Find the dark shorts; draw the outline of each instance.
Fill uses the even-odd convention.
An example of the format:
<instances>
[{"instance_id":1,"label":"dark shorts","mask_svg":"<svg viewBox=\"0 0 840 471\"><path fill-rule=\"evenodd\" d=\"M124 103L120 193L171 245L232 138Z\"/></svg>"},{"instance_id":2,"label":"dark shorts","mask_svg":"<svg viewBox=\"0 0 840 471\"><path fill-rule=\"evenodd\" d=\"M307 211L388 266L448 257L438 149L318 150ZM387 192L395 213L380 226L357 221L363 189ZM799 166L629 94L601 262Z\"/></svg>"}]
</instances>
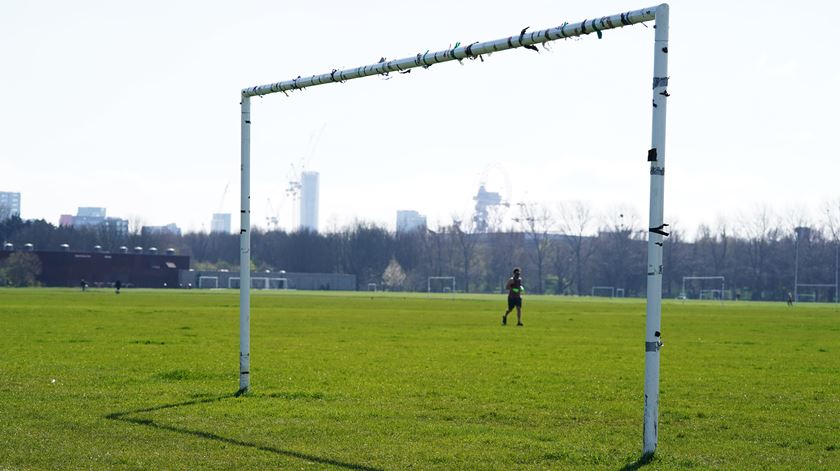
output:
<instances>
[{"instance_id":1,"label":"dark shorts","mask_svg":"<svg viewBox=\"0 0 840 471\"><path fill-rule=\"evenodd\" d=\"M514 308L515 307L520 307L521 309L522 303L522 299L521 297L517 297L509 296L508 299L508 309L510 310Z\"/></svg>"}]
</instances>

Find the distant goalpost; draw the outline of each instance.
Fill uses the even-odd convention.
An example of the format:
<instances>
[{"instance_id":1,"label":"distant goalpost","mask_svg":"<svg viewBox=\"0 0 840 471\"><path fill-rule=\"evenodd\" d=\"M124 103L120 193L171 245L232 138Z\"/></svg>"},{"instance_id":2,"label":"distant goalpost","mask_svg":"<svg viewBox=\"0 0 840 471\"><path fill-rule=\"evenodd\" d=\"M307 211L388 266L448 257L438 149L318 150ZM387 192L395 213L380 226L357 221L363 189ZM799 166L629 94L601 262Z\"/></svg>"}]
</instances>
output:
<instances>
[{"instance_id":1,"label":"distant goalpost","mask_svg":"<svg viewBox=\"0 0 840 471\"><path fill-rule=\"evenodd\" d=\"M591 292L591 297L607 297L611 298L615 297L616 293L616 289L612 286L593 286Z\"/></svg>"},{"instance_id":2,"label":"distant goalpost","mask_svg":"<svg viewBox=\"0 0 840 471\"><path fill-rule=\"evenodd\" d=\"M199 276L198 281L198 288L204 288L217 289L219 286L219 276ZM212 286L207 286L211 283L212 281Z\"/></svg>"},{"instance_id":3,"label":"distant goalpost","mask_svg":"<svg viewBox=\"0 0 840 471\"><path fill-rule=\"evenodd\" d=\"M837 302L838 296L838 288L837 284L805 283L796 283L796 301L801 302ZM829 296L821 296L819 294L833 292L833 299L829 299ZM802 292L804 287L806 292Z\"/></svg>"},{"instance_id":4,"label":"distant goalpost","mask_svg":"<svg viewBox=\"0 0 840 471\"><path fill-rule=\"evenodd\" d=\"M716 300L721 302L725 299L731 299L731 296L728 295L725 286L725 277L720 275L715 276L684 276L682 279L682 288L680 294L680 299L691 299L687 287L687 282L697 281L701 283L705 281L711 282L708 286L714 286L711 288L700 288L696 290L698 294L697 299L704 300Z\"/></svg>"},{"instance_id":5,"label":"distant goalpost","mask_svg":"<svg viewBox=\"0 0 840 471\"><path fill-rule=\"evenodd\" d=\"M440 282L448 281L450 282L448 286L441 284L442 288L440 291L436 291L434 292L450 293L454 294L456 290L456 280L454 276L429 276L427 279L427 293L432 293L432 282L435 281L442 281Z\"/></svg>"},{"instance_id":6,"label":"distant goalpost","mask_svg":"<svg viewBox=\"0 0 840 471\"><path fill-rule=\"evenodd\" d=\"M250 287L254 289L269 290L269 289L282 290L288 289L288 278L257 277L251 277L250 282ZM228 289L241 289L241 276L239 277L232 277L228 278Z\"/></svg>"},{"instance_id":7,"label":"distant goalpost","mask_svg":"<svg viewBox=\"0 0 840 471\"><path fill-rule=\"evenodd\" d=\"M647 152L650 177L647 281L647 298L645 340L644 420L643 425L643 455L650 456L655 452L658 438L658 419L661 334L661 299L663 267L662 249L668 225L663 222L664 202L665 147L668 75L669 8L667 4L582 21L542 30L527 32L527 28L512 36L485 42L475 42L465 46L456 43L453 48L431 53L427 51L401 59L387 61L383 58L378 63L316 75L241 89L241 147L240 276L240 355L240 392L246 392L250 386L250 271L251 256L250 237L250 143L251 123L250 98L276 93L284 93L316 86L372 76L383 76L420 67L427 68L439 63L480 58L486 54L519 48L536 49L536 45L567 38L577 37L594 33L600 38L604 31L655 20L654 59L653 63L651 147Z\"/></svg>"}]
</instances>

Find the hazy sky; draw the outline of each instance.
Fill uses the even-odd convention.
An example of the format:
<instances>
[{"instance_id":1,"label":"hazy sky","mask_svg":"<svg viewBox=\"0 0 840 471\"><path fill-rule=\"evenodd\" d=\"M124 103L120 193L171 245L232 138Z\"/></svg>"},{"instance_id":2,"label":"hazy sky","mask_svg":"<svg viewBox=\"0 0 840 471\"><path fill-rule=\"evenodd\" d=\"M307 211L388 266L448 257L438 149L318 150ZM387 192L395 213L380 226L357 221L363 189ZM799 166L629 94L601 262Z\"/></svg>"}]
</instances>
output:
<instances>
[{"instance_id":1,"label":"hazy sky","mask_svg":"<svg viewBox=\"0 0 840 471\"><path fill-rule=\"evenodd\" d=\"M209 229L211 212L239 212L239 93L242 88L376 62L511 35L528 26L539 29L649 6L631 1L332 1L310 2L250 1L62 1L4 0L0 5L0 191L22 192L22 217L52 221L80 206L104 206L109 214L153 224L175 223L187 230ZM649 179L646 155L650 140L653 29L638 25L580 39L553 42L549 51L508 50L477 61L444 64L387 79L369 78L252 100L252 223L263 226L269 213L268 198L285 227L292 223L292 205L285 193L292 165L308 159L307 169L321 172L321 227L328 229L360 218L394 226L396 209L415 209L428 216L431 226L469 211L483 173L490 188L509 192L513 203L584 200L603 213L636 212L638 227L646 227ZM670 73L666 175L666 221L677 221L685 229L750 212L764 204L781 213L809 210L816 221L824 201L840 197L836 115L840 109L837 39L825 22L840 15L840 3L825 1L671 1Z\"/></svg>"}]
</instances>

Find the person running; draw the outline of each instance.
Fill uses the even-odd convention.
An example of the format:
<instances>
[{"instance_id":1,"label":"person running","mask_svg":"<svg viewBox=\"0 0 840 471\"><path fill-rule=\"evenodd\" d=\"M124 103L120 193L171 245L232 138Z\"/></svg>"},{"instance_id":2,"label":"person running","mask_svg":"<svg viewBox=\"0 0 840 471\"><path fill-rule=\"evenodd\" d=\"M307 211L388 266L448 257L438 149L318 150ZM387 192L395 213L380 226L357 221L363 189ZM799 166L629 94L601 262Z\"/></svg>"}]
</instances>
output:
<instances>
[{"instance_id":1,"label":"person running","mask_svg":"<svg viewBox=\"0 0 840 471\"><path fill-rule=\"evenodd\" d=\"M504 314L502 320L502 325L507 325L507 315L516 307L517 319L517 326L523 326L521 319L522 295L525 291L521 275L521 270L519 267L515 267L512 272L512 277L507 282L505 287L508 291L508 308Z\"/></svg>"},{"instance_id":2,"label":"person running","mask_svg":"<svg viewBox=\"0 0 840 471\"><path fill-rule=\"evenodd\" d=\"M119 279L115 281L114 285L116 294L120 294L120 290L122 286L122 283Z\"/></svg>"}]
</instances>

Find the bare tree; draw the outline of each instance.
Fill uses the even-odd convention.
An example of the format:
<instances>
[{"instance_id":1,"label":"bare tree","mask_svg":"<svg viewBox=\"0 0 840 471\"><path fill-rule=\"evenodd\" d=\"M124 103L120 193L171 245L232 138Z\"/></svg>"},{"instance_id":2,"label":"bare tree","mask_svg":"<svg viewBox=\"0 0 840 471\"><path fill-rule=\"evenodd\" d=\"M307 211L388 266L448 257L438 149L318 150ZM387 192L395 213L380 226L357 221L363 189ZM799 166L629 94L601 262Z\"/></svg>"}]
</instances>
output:
<instances>
[{"instance_id":1,"label":"bare tree","mask_svg":"<svg viewBox=\"0 0 840 471\"><path fill-rule=\"evenodd\" d=\"M128 222L128 230L130 235L140 235L142 227L146 225L146 221L141 215L133 214L129 215Z\"/></svg>"},{"instance_id":2,"label":"bare tree","mask_svg":"<svg viewBox=\"0 0 840 471\"><path fill-rule=\"evenodd\" d=\"M756 207L753 214L742 218L744 220L743 227L747 241L749 266L752 278L751 284L753 291L752 299L761 299L761 292L766 288L769 275L767 264L770 244L777 240L780 232L775 222L775 218L771 210L766 205Z\"/></svg>"},{"instance_id":3,"label":"bare tree","mask_svg":"<svg viewBox=\"0 0 840 471\"><path fill-rule=\"evenodd\" d=\"M478 239L476 232L477 224L473 219L468 217L463 218L454 215L451 230L457 244L461 256L464 281L464 288L465 292L470 292L470 277L472 264Z\"/></svg>"},{"instance_id":4,"label":"bare tree","mask_svg":"<svg viewBox=\"0 0 840 471\"><path fill-rule=\"evenodd\" d=\"M510 229L504 231L490 232L485 235L487 243L483 245L483 255L487 267L485 279L485 284L489 287L491 292L498 292L503 288L512 268L517 264L516 261L521 257L523 242L523 233Z\"/></svg>"},{"instance_id":5,"label":"bare tree","mask_svg":"<svg viewBox=\"0 0 840 471\"><path fill-rule=\"evenodd\" d=\"M723 272L729 247L729 237L725 220L721 219L717 222L717 227L713 230L708 226L702 225L698 228L698 232L695 243L696 247L701 254L711 260L713 275L719 275Z\"/></svg>"},{"instance_id":6,"label":"bare tree","mask_svg":"<svg viewBox=\"0 0 840 471\"><path fill-rule=\"evenodd\" d=\"M559 209L559 228L564 235L563 240L569 247L572 253L574 268L573 282L578 295L583 294L583 270L596 247L591 238L587 236L594 223L594 217L591 208L587 203L580 201L562 202Z\"/></svg>"},{"instance_id":7,"label":"bare tree","mask_svg":"<svg viewBox=\"0 0 840 471\"><path fill-rule=\"evenodd\" d=\"M632 247L635 241L641 241L643 232L638 229L638 216L632 208L619 207L608 212L604 219L598 237L598 241L601 251L599 256L601 277L604 282L617 288L629 289L629 277L632 272L641 272L641 270L631 272L630 267L640 263L643 251L633 252Z\"/></svg>"},{"instance_id":8,"label":"bare tree","mask_svg":"<svg viewBox=\"0 0 840 471\"><path fill-rule=\"evenodd\" d=\"M537 292L541 294L544 293L544 266L550 245L549 232L554 225L554 218L550 210L544 205L532 203L519 203L519 216L514 219L521 227L526 237L526 243L530 244L526 252L532 260L537 270L538 283L537 288Z\"/></svg>"},{"instance_id":9,"label":"bare tree","mask_svg":"<svg viewBox=\"0 0 840 471\"><path fill-rule=\"evenodd\" d=\"M840 302L838 299L837 287L840 282L840 198L825 203L825 224L828 234L833 242L835 255L835 265L834 269L835 287L835 302Z\"/></svg>"},{"instance_id":10,"label":"bare tree","mask_svg":"<svg viewBox=\"0 0 840 471\"><path fill-rule=\"evenodd\" d=\"M824 223L826 227L828 234L832 239L836 243L840 242L840 198L825 203L824 213L825 217Z\"/></svg>"}]
</instances>

